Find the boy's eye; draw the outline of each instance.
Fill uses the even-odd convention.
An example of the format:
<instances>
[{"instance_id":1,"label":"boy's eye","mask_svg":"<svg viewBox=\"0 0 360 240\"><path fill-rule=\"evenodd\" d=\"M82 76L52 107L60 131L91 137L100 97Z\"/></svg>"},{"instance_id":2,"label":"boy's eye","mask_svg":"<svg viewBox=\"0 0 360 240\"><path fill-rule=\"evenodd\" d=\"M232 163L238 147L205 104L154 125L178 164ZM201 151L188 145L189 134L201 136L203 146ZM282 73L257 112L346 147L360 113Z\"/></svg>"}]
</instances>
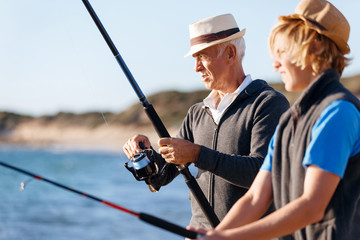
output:
<instances>
[{"instance_id":1,"label":"boy's eye","mask_svg":"<svg viewBox=\"0 0 360 240\"><path fill-rule=\"evenodd\" d=\"M276 54L278 57L283 56L281 55L285 53L285 50L283 49L277 49Z\"/></svg>"}]
</instances>

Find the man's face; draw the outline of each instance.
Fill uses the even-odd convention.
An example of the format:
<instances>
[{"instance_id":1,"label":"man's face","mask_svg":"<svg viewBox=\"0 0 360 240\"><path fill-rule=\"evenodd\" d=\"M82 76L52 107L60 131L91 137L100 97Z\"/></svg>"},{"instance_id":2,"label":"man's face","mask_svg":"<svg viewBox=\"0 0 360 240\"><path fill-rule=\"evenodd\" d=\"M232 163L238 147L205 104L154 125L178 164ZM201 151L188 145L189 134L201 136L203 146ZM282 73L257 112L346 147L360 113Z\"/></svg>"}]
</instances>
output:
<instances>
[{"instance_id":1,"label":"man's face","mask_svg":"<svg viewBox=\"0 0 360 240\"><path fill-rule=\"evenodd\" d=\"M226 86L225 69L226 71L225 53L218 55L218 50L216 46L212 46L192 55L195 59L195 71L200 73L203 81L207 89L212 89L222 91Z\"/></svg>"}]
</instances>

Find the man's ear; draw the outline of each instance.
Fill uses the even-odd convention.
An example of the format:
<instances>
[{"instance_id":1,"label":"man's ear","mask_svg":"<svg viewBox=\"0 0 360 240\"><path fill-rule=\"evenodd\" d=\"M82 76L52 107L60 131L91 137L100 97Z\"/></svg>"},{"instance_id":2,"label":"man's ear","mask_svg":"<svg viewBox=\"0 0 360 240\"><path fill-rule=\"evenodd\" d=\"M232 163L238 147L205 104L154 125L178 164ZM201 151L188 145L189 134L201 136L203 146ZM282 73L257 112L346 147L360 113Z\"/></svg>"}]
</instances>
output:
<instances>
[{"instance_id":1,"label":"man's ear","mask_svg":"<svg viewBox=\"0 0 360 240\"><path fill-rule=\"evenodd\" d=\"M236 60L237 54L236 48L233 44L229 44L226 49L226 56L228 61L230 62L234 62Z\"/></svg>"}]
</instances>

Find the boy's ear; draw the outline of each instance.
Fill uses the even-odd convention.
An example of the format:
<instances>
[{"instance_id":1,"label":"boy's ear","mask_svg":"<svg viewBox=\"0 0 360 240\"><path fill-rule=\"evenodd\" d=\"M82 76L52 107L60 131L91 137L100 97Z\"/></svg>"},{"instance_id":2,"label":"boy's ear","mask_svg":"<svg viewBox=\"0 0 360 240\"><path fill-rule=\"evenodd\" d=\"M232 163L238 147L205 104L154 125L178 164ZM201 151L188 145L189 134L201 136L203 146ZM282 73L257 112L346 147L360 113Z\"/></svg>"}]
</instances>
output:
<instances>
[{"instance_id":1,"label":"boy's ear","mask_svg":"<svg viewBox=\"0 0 360 240\"><path fill-rule=\"evenodd\" d=\"M314 41L311 46L311 53L315 55L319 55L324 51L324 47L322 43L319 41Z\"/></svg>"}]
</instances>

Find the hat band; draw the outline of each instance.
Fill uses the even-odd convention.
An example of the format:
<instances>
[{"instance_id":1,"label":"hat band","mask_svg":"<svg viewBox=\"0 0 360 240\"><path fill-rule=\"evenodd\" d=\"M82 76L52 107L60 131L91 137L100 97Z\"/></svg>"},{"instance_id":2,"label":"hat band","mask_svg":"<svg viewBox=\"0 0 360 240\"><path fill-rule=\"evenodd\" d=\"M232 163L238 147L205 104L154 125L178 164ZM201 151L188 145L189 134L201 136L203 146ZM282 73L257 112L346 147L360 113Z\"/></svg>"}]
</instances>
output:
<instances>
[{"instance_id":1,"label":"hat band","mask_svg":"<svg viewBox=\"0 0 360 240\"><path fill-rule=\"evenodd\" d=\"M222 39L223 39L232 35L240 31L239 28L234 28L230 29L216 33L207 34L196 37L191 39L190 42L191 46L192 46L203 43L207 43Z\"/></svg>"},{"instance_id":2,"label":"hat band","mask_svg":"<svg viewBox=\"0 0 360 240\"><path fill-rule=\"evenodd\" d=\"M327 29L322 25L316 21L313 20L309 18L305 17L306 20L309 21L309 22L317 27L322 31L327 31Z\"/></svg>"}]
</instances>

